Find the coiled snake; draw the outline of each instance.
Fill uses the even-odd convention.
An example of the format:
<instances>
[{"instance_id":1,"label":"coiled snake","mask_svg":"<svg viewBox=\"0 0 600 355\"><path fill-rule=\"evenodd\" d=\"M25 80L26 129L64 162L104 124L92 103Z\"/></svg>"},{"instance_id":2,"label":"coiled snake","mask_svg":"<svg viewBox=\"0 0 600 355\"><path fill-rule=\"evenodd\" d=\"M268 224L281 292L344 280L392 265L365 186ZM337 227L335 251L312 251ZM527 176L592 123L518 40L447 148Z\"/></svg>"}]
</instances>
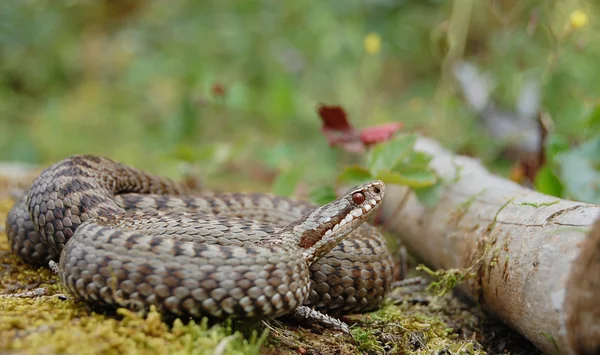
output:
<instances>
[{"instance_id":1,"label":"coiled snake","mask_svg":"<svg viewBox=\"0 0 600 355\"><path fill-rule=\"evenodd\" d=\"M13 252L31 264L46 264L51 260L59 261L59 278L71 293L95 305L147 307L153 305L163 312L176 315L226 317L267 318L281 316L303 305L333 315L371 310L379 306L392 282L392 260L382 236L371 226L363 222L378 208L384 194L384 183L376 181L358 186L331 203L320 207L286 198L258 193L223 193L205 196L194 196L181 185L102 157L81 155L68 158L44 170L31 186L27 194L9 212L6 228Z\"/></svg>"}]
</instances>

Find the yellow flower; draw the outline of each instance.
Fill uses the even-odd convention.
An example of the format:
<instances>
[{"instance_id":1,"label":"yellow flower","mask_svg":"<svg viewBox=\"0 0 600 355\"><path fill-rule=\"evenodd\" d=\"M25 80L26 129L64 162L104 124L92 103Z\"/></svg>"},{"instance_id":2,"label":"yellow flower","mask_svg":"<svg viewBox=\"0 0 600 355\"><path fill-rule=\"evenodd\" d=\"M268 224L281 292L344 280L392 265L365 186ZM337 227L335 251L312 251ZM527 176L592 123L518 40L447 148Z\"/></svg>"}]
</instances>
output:
<instances>
[{"instance_id":1,"label":"yellow flower","mask_svg":"<svg viewBox=\"0 0 600 355\"><path fill-rule=\"evenodd\" d=\"M570 14L569 18L569 22L570 26L574 29L578 29L582 27L586 26L589 20L588 16L584 11L580 10L575 10Z\"/></svg>"},{"instance_id":2,"label":"yellow flower","mask_svg":"<svg viewBox=\"0 0 600 355\"><path fill-rule=\"evenodd\" d=\"M381 39L378 34L374 33L369 33L364 39L364 47L365 51L369 54L374 54L378 52L379 52L381 45Z\"/></svg>"}]
</instances>

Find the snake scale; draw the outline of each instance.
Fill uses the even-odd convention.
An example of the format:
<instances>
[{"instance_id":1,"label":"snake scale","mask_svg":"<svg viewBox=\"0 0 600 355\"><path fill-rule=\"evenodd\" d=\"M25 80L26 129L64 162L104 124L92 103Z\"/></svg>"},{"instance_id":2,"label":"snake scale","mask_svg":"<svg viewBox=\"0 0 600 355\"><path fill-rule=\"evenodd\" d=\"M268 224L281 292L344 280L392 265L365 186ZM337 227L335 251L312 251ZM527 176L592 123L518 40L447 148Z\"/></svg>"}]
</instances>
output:
<instances>
[{"instance_id":1,"label":"snake scale","mask_svg":"<svg viewBox=\"0 0 600 355\"><path fill-rule=\"evenodd\" d=\"M26 194L9 212L6 229L13 252L30 264L47 265L50 260L59 261L60 282L75 296L98 306L144 308L154 304L162 312L179 316L241 317L263 319L284 315L303 305L331 315L373 310L381 304L392 282L392 259L383 238L374 227L364 222L380 205L386 187L379 180L360 185L329 204L319 207L309 203L262 193L219 193L197 196L180 184L102 157L77 154L49 167L38 176Z\"/></svg>"}]
</instances>

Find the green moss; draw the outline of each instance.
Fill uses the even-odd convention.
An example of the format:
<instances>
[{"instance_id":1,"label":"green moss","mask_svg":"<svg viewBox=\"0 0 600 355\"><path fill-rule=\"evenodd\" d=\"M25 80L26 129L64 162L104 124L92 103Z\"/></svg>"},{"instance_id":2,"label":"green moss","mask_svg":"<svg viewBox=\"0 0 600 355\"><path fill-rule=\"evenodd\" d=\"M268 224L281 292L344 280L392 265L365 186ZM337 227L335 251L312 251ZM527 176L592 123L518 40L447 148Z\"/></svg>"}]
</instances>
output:
<instances>
[{"instance_id":1,"label":"green moss","mask_svg":"<svg viewBox=\"0 0 600 355\"><path fill-rule=\"evenodd\" d=\"M257 354L266 337L266 333L259 337L256 332L247 340L238 332L233 332L230 326L217 325L209 328L205 321L198 324L192 321L185 325L177 319L170 328L162 320L160 315L154 308L144 316L121 308L118 312L123 318L116 319L85 311L85 307L81 307L71 301L62 301L56 298L50 299L21 299L17 302L4 302L0 309L4 320L2 329L3 341L2 348L12 350L27 350L37 352L92 354L100 353L199 354L212 354L217 348L222 347L230 354Z\"/></svg>"},{"instance_id":2,"label":"green moss","mask_svg":"<svg viewBox=\"0 0 600 355\"><path fill-rule=\"evenodd\" d=\"M390 304L375 312L363 317L361 325L353 330L353 335L359 350L369 354L411 354L436 353L445 349L457 354L462 349L472 349L471 354L484 354L479 343L460 339L454 328L449 327L442 314L453 307L449 307L451 298L437 298L429 306L425 307L420 306L416 307L404 302L398 305Z\"/></svg>"},{"instance_id":3,"label":"green moss","mask_svg":"<svg viewBox=\"0 0 600 355\"><path fill-rule=\"evenodd\" d=\"M477 274L473 272L473 267L465 269L442 269L434 271L424 265L419 265L416 269L420 271L424 271L429 275L438 280L429 283L428 289L439 296L443 296L448 292L452 290L466 280L470 278L475 278Z\"/></svg>"},{"instance_id":4,"label":"green moss","mask_svg":"<svg viewBox=\"0 0 600 355\"><path fill-rule=\"evenodd\" d=\"M513 197L502 205L498 210L494 216L494 218L492 222L488 227L488 232L491 232L495 226L497 221L497 219L502 210L508 206L509 204L513 203L513 202L516 197Z\"/></svg>"},{"instance_id":5,"label":"green moss","mask_svg":"<svg viewBox=\"0 0 600 355\"><path fill-rule=\"evenodd\" d=\"M556 200L548 202L543 203L529 202L524 202L516 204L516 205L523 206L528 206L536 208L545 207L550 206L556 204L560 202L560 199L556 199Z\"/></svg>"},{"instance_id":6,"label":"green moss","mask_svg":"<svg viewBox=\"0 0 600 355\"><path fill-rule=\"evenodd\" d=\"M379 331L375 330L361 328L357 328L352 331L353 338L357 343L357 348L362 352L384 354L385 350L383 346L379 343L377 338L374 333Z\"/></svg>"}]
</instances>

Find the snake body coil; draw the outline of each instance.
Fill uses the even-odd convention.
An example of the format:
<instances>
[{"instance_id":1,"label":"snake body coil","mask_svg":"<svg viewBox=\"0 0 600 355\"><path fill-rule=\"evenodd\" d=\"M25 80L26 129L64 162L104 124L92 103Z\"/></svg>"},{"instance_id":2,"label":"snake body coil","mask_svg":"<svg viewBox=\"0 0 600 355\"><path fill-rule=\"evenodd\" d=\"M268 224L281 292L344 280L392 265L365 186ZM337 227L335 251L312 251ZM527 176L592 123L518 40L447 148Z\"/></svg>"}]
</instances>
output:
<instances>
[{"instance_id":1,"label":"snake body coil","mask_svg":"<svg viewBox=\"0 0 600 355\"><path fill-rule=\"evenodd\" d=\"M104 158L86 155L70 157L44 170L30 188L27 195L12 208L7 219L7 232L13 252L31 264L46 264L51 260L59 260L60 279L69 291L93 304L114 306L145 307L152 305L165 312L177 315L260 318L277 317L305 305L333 315L371 310L379 306L392 282L392 261L382 236L371 226L363 222L379 207L385 188L382 182L376 181L356 187L332 203L320 207L286 198L257 193L224 193L206 196L194 196L181 185Z\"/></svg>"}]
</instances>

